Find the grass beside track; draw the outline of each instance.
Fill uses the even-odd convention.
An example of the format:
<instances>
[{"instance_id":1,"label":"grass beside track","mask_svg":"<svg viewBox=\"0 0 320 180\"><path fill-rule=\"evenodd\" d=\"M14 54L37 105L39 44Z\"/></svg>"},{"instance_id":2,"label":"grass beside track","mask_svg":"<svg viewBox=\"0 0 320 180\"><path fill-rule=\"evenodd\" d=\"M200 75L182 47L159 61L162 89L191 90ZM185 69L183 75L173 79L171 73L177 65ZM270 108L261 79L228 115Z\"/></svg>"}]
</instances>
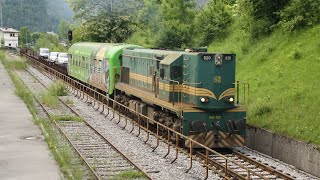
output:
<instances>
[{"instance_id":1,"label":"grass beside track","mask_svg":"<svg viewBox=\"0 0 320 180\"><path fill-rule=\"evenodd\" d=\"M82 117L76 116L53 116L53 118L52 116L53 120L58 121L69 121L80 122L84 122L84 119Z\"/></svg>"},{"instance_id":2,"label":"grass beside track","mask_svg":"<svg viewBox=\"0 0 320 180\"><path fill-rule=\"evenodd\" d=\"M40 101L47 106L53 108L57 108L59 104L59 101L58 96L66 96L67 94L67 90L63 82L59 81L58 82L51 84L45 92L42 92Z\"/></svg>"},{"instance_id":3,"label":"grass beside track","mask_svg":"<svg viewBox=\"0 0 320 180\"><path fill-rule=\"evenodd\" d=\"M59 101L58 97L53 95L46 91L44 92L42 92L40 99L41 103L42 103L47 106L51 108L57 108L59 105Z\"/></svg>"},{"instance_id":4,"label":"grass beside track","mask_svg":"<svg viewBox=\"0 0 320 180\"><path fill-rule=\"evenodd\" d=\"M319 71L320 67L320 26L315 27L291 34L286 34L282 31L278 31L269 36L259 41L253 42L241 32L234 30L230 36L224 40L212 44L209 49L215 52L232 52L237 54L237 79L250 83L250 100L248 106L248 123L260 127L270 130L277 133L312 143L320 147L320 112L319 108L320 100L320 82L319 84L320 75Z\"/></svg>"},{"instance_id":5,"label":"grass beside track","mask_svg":"<svg viewBox=\"0 0 320 180\"><path fill-rule=\"evenodd\" d=\"M67 143L62 143L63 141L61 136L54 126L52 122L48 120L38 118L37 114L38 112L33 94L24 84L18 75L13 70L22 70L27 68L28 64L22 59L18 59L8 60L4 51L0 51L0 61L4 66L12 80L15 86L15 92L23 101L26 105L32 115L34 123L38 125L40 129L41 129L49 148L54 156L55 160L57 161L59 165L61 170L68 179L85 179L83 167L80 162L75 163L76 161L80 161L75 154L68 145Z\"/></svg>"},{"instance_id":6,"label":"grass beside track","mask_svg":"<svg viewBox=\"0 0 320 180\"><path fill-rule=\"evenodd\" d=\"M113 180L122 180L137 179L147 179L142 172L138 171L127 171L123 172L117 175L110 179Z\"/></svg>"}]
</instances>

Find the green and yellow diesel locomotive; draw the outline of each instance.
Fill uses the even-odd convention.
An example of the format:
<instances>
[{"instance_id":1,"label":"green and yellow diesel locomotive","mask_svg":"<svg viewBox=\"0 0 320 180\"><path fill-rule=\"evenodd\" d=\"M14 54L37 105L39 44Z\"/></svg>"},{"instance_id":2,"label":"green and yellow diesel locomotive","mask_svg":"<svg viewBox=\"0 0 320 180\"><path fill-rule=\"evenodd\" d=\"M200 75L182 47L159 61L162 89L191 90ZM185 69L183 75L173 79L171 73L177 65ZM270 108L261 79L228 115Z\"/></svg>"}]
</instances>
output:
<instances>
[{"instance_id":1,"label":"green and yellow diesel locomotive","mask_svg":"<svg viewBox=\"0 0 320 180\"><path fill-rule=\"evenodd\" d=\"M140 113L166 125L199 142L211 148L222 148L238 146L243 146L246 129L246 113L245 109L235 103L235 72L236 58L235 54L228 54L201 52L171 51L163 50L145 49L135 45L121 44L91 43L76 43L69 50L69 58L68 71L69 75L104 91L117 101ZM190 142L186 141L184 145L188 146Z\"/></svg>"}]
</instances>

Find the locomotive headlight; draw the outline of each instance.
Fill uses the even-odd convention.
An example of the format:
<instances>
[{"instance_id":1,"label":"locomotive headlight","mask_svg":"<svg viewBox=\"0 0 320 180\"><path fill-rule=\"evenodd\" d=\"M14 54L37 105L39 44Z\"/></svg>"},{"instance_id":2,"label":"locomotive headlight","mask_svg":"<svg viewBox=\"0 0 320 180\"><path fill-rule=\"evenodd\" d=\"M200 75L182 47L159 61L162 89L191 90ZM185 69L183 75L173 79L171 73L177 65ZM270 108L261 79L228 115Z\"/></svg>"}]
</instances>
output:
<instances>
[{"instance_id":1,"label":"locomotive headlight","mask_svg":"<svg viewBox=\"0 0 320 180\"><path fill-rule=\"evenodd\" d=\"M234 101L234 97L227 97L226 100L226 102L231 103L235 102Z\"/></svg>"},{"instance_id":2,"label":"locomotive headlight","mask_svg":"<svg viewBox=\"0 0 320 180\"><path fill-rule=\"evenodd\" d=\"M205 97L201 97L200 100L202 103L205 103L209 102L209 98Z\"/></svg>"},{"instance_id":3,"label":"locomotive headlight","mask_svg":"<svg viewBox=\"0 0 320 180\"><path fill-rule=\"evenodd\" d=\"M216 66L221 66L222 64L222 54L216 54L215 57L215 62Z\"/></svg>"}]
</instances>

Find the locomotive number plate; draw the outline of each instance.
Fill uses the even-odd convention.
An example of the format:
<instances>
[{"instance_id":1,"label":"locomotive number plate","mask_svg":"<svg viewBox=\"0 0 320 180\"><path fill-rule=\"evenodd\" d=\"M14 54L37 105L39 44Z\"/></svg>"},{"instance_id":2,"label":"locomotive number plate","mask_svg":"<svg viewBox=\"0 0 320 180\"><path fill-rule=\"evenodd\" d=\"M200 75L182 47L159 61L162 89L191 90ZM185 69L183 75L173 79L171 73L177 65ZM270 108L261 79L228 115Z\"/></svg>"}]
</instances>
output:
<instances>
[{"instance_id":1,"label":"locomotive number plate","mask_svg":"<svg viewBox=\"0 0 320 180\"><path fill-rule=\"evenodd\" d=\"M215 76L214 78L214 82L217 83L221 83L221 76Z\"/></svg>"},{"instance_id":2,"label":"locomotive number plate","mask_svg":"<svg viewBox=\"0 0 320 180\"><path fill-rule=\"evenodd\" d=\"M204 61L210 61L214 59L212 55L203 55L202 58Z\"/></svg>"}]
</instances>

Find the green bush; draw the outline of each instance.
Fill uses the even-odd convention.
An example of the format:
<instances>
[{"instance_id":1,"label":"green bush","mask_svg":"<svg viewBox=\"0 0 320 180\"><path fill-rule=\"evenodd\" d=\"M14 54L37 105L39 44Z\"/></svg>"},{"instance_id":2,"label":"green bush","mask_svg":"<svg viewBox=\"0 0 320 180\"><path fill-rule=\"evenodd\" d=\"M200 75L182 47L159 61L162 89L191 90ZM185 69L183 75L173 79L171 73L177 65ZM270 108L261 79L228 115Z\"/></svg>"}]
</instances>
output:
<instances>
[{"instance_id":1,"label":"green bush","mask_svg":"<svg viewBox=\"0 0 320 180\"><path fill-rule=\"evenodd\" d=\"M171 22L166 22L165 25L166 28L162 28L158 33L158 35L156 39L155 44L157 47L162 48L173 49L183 47L190 46L191 42L192 39L188 35L193 33L189 32L187 25L180 24L178 28L176 25L179 22L174 23L174 21L169 21Z\"/></svg>"},{"instance_id":2,"label":"green bush","mask_svg":"<svg viewBox=\"0 0 320 180\"><path fill-rule=\"evenodd\" d=\"M260 18L262 19L255 20L255 22L253 24L252 28L250 32L252 38L255 39L259 39L259 38L269 34L272 32L272 28L273 24L269 19L265 18Z\"/></svg>"},{"instance_id":3,"label":"green bush","mask_svg":"<svg viewBox=\"0 0 320 180\"><path fill-rule=\"evenodd\" d=\"M44 33L39 33L41 34L36 34L37 36L39 35L39 37L34 37L37 38L34 48L35 51L39 51L39 48L41 48L45 47L50 49L50 51L65 52L67 52L67 48L59 44L60 42L58 38L58 36L48 34Z\"/></svg>"},{"instance_id":4,"label":"green bush","mask_svg":"<svg viewBox=\"0 0 320 180\"><path fill-rule=\"evenodd\" d=\"M27 61L23 60L11 60L13 61L8 61L8 62L12 69L23 70L21 69L25 69L29 66L28 65Z\"/></svg>"},{"instance_id":5,"label":"green bush","mask_svg":"<svg viewBox=\"0 0 320 180\"><path fill-rule=\"evenodd\" d=\"M268 35L273 31L280 20L279 12L291 1L289 0L282 0L278 1L270 0L238 0L237 7L237 13L235 19L240 20L240 27L245 30L246 33L250 34L252 39L258 39L266 35Z\"/></svg>"},{"instance_id":6,"label":"green bush","mask_svg":"<svg viewBox=\"0 0 320 180\"><path fill-rule=\"evenodd\" d=\"M196 32L197 36L200 36L197 38L200 46L206 46L214 40L219 39L226 36L227 32L228 32L228 28L232 21L232 18L231 13L228 9L226 4L219 0L218 1L214 0L210 0L203 10L198 13L195 20Z\"/></svg>"},{"instance_id":7,"label":"green bush","mask_svg":"<svg viewBox=\"0 0 320 180\"><path fill-rule=\"evenodd\" d=\"M291 56L290 54L291 58L293 58L295 60L300 60L302 58L302 54L299 50L295 49L291 54Z\"/></svg>"},{"instance_id":8,"label":"green bush","mask_svg":"<svg viewBox=\"0 0 320 180\"><path fill-rule=\"evenodd\" d=\"M50 85L48 88L48 92L53 96L66 96L67 94L67 90L63 82L61 81L59 81L55 83Z\"/></svg>"},{"instance_id":9,"label":"green bush","mask_svg":"<svg viewBox=\"0 0 320 180\"><path fill-rule=\"evenodd\" d=\"M312 0L292 0L290 4L287 6L279 13L281 17L281 22L280 20L279 25L283 27L285 31L291 32L303 28L307 26L313 26L319 24L320 18L320 1Z\"/></svg>"},{"instance_id":10,"label":"green bush","mask_svg":"<svg viewBox=\"0 0 320 180\"><path fill-rule=\"evenodd\" d=\"M41 102L49 107L55 108L59 105L59 101L58 96L66 96L67 94L67 90L63 82L59 81L57 82L52 84L48 87L47 91L41 94Z\"/></svg>"},{"instance_id":11,"label":"green bush","mask_svg":"<svg viewBox=\"0 0 320 180\"><path fill-rule=\"evenodd\" d=\"M44 92L46 93L42 93L40 99L41 103L42 103L49 107L54 108L58 107L59 103L59 98L58 100L57 96L55 96L48 92Z\"/></svg>"},{"instance_id":12,"label":"green bush","mask_svg":"<svg viewBox=\"0 0 320 180\"><path fill-rule=\"evenodd\" d=\"M272 107L268 106L270 105L265 105L261 104L258 106L253 108L252 111L253 116L257 117L261 117L268 114L272 113Z\"/></svg>"},{"instance_id":13,"label":"green bush","mask_svg":"<svg viewBox=\"0 0 320 180\"><path fill-rule=\"evenodd\" d=\"M174 49L184 47L191 46L194 35L195 29L194 25L195 8L195 4L193 0L165 0L161 1L155 0L145 0L144 2L145 6L139 10L137 15L136 22L135 33L128 40L128 42L137 44L149 47L157 47L161 48Z\"/></svg>"}]
</instances>

